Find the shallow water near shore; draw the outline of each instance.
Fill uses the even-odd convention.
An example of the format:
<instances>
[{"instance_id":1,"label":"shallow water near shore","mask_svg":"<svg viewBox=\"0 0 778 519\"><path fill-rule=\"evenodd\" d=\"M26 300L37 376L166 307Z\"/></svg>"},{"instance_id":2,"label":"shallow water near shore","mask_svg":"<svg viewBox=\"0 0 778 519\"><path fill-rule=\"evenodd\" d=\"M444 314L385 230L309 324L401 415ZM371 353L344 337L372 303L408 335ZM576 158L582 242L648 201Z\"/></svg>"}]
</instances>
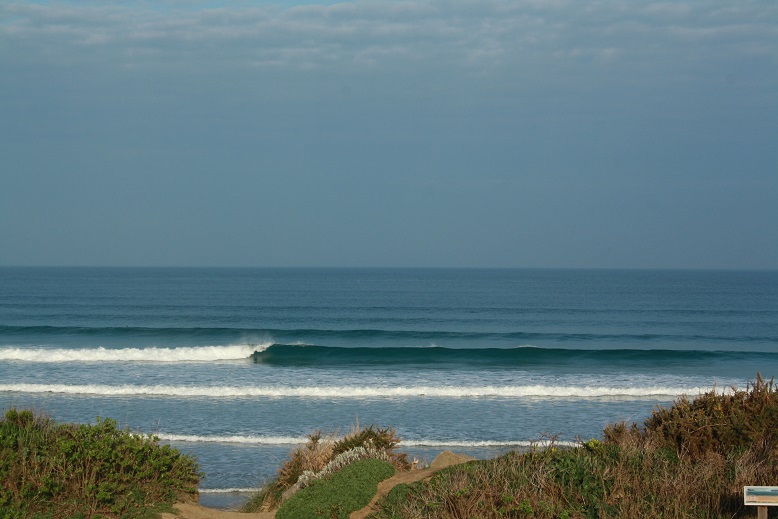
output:
<instances>
[{"instance_id":1,"label":"shallow water near shore","mask_svg":"<svg viewBox=\"0 0 778 519\"><path fill-rule=\"evenodd\" d=\"M204 473L202 503L230 507L246 495L227 491L253 488L272 476L287 453L313 430L346 432L356 423L395 427L411 456L429 460L446 448L484 459L552 437L564 443L599 435L606 424L623 418L640 422L658 405L667 405L680 395L744 385L759 372L769 378L778 371L778 272L368 269L212 269L0 268L0 406L34 407L61 421L94 422L97 416L110 417L139 432L150 433L199 458Z\"/></svg>"}]
</instances>

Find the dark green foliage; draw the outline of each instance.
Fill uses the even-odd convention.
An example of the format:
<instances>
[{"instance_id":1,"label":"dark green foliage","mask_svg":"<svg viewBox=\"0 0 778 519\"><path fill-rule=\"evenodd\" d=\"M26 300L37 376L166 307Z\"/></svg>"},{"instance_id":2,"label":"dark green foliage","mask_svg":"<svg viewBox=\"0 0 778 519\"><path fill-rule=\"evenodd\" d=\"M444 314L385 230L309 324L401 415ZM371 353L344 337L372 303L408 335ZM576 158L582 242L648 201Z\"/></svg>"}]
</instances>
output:
<instances>
[{"instance_id":1,"label":"dark green foliage","mask_svg":"<svg viewBox=\"0 0 778 519\"><path fill-rule=\"evenodd\" d=\"M757 380L745 390L734 390L729 394L718 394L712 391L690 401L686 398L679 399L670 409L659 408L646 420L644 434L658 446L674 448L680 453L699 458L711 452L726 455L730 452L755 446L769 450L778 449L778 389L773 380L766 382L757 373Z\"/></svg>"},{"instance_id":2,"label":"dark green foliage","mask_svg":"<svg viewBox=\"0 0 778 519\"><path fill-rule=\"evenodd\" d=\"M608 426L603 432L606 443L621 444L630 437L637 441L649 441L657 447L675 450L677 454L700 458L713 453L724 455L749 448L758 448L775 452L778 447L778 389L773 380L766 382L757 373L757 379L744 390L733 389L729 394L722 394L711 391L691 400L683 396L669 408L657 408L640 429L636 424L621 422Z\"/></svg>"},{"instance_id":3,"label":"dark green foliage","mask_svg":"<svg viewBox=\"0 0 778 519\"><path fill-rule=\"evenodd\" d=\"M195 495L200 475L195 460L167 446L160 446L156 438L119 430L114 420L97 418L97 425L58 424L51 420L26 410L9 409L0 423L0 517L143 517L148 509L171 503L176 497Z\"/></svg>"},{"instance_id":4,"label":"dark green foliage","mask_svg":"<svg viewBox=\"0 0 778 519\"><path fill-rule=\"evenodd\" d=\"M378 483L394 474L395 468L391 463L373 459L366 459L352 463L327 478L313 482L311 485L299 491L281 506L276 514L277 519L304 519L327 518L348 519L351 513L362 508L368 504L376 493Z\"/></svg>"}]
</instances>

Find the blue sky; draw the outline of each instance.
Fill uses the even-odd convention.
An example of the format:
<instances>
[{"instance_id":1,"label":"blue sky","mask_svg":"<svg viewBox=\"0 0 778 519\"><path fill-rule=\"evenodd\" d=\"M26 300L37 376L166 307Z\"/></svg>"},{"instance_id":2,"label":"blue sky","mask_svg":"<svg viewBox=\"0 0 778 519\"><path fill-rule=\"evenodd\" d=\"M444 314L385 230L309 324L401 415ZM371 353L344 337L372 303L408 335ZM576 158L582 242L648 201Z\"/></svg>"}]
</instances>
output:
<instances>
[{"instance_id":1,"label":"blue sky","mask_svg":"<svg viewBox=\"0 0 778 519\"><path fill-rule=\"evenodd\" d=\"M561 0L282 2L261 1L23 2L0 2L0 265L448 266L460 267L778 268L778 3L772 1L595 1Z\"/></svg>"}]
</instances>

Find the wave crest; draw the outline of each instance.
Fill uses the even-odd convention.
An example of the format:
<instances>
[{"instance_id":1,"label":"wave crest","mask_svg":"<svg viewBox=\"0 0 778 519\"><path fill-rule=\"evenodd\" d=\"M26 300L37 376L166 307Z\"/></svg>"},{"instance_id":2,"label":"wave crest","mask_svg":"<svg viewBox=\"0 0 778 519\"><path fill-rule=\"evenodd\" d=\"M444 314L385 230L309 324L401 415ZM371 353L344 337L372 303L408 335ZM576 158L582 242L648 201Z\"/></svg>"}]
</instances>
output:
<instances>
[{"instance_id":1,"label":"wave crest","mask_svg":"<svg viewBox=\"0 0 778 519\"><path fill-rule=\"evenodd\" d=\"M200 362L248 359L253 355L263 351L268 348L271 344L238 344L236 345L176 347L172 348L155 347L137 348L107 348L103 347L74 349L58 348L0 348L0 361L14 361L46 363L81 362Z\"/></svg>"}]
</instances>

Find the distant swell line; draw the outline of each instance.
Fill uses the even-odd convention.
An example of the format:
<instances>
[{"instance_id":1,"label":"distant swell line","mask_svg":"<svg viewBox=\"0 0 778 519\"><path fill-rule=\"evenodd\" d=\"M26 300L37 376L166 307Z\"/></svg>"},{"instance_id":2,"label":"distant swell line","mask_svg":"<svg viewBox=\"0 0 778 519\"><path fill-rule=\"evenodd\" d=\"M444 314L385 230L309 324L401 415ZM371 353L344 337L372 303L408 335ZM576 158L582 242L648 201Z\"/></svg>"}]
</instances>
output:
<instances>
[{"instance_id":1,"label":"distant swell line","mask_svg":"<svg viewBox=\"0 0 778 519\"><path fill-rule=\"evenodd\" d=\"M643 398L670 397L700 394L707 389L696 387L687 388L650 386L642 387L547 386L539 385L507 386L438 387L428 386L396 387L352 387L326 386L292 387L178 386L155 385L151 386L125 385L119 386L97 385L21 384L0 384L0 392L48 393L108 396L143 396L221 398L243 398L260 397L273 398L296 397L337 399L360 398L423 397L436 398L459 398L500 397L517 398L526 397L580 399L592 399L614 397Z\"/></svg>"},{"instance_id":2,"label":"distant swell line","mask_svg":"<svg viewBox=\"0 0 778 519\"><path fill-rule=\"evenodd\" d=\"M102 326L98 327L78 326L16 326L0 325L0 335L36 335L40 334L47 335L83 336L120 337L147 337L151 336L182 337L203 337L222 336L226 334L249 332L253 330L234 328L182 327L150 327L128 326Z\"/></svg>"},{"instance_id":3,"label":"distant swell line","mask_svg":"<svg viewBox=\"0 0 778 519\"><path fill-rule=\"evenodd\" d=\"M746 343L755 342L778 343L778 336L728 336L695 334L691 335L677 334L603 334L514 331L510 332L465 332L445 330L392 330L376 328L333 330L305 328L299 329L277 329L214 327L126 327L44 326L18 326L0 325L0 336L13 337L40 336L59 336L101 338L150 338L212 340L221 339L235 342L244 337L273 337L288 342L302 341L306 343L321 341L390 341L401 342L416 341L433 342L437 340L508 341L530 342L536 341L573 342L607 342L628 341L640 343L648 343L660 341L708 342L712 341Z\"/></svg>"}]
</instances>

